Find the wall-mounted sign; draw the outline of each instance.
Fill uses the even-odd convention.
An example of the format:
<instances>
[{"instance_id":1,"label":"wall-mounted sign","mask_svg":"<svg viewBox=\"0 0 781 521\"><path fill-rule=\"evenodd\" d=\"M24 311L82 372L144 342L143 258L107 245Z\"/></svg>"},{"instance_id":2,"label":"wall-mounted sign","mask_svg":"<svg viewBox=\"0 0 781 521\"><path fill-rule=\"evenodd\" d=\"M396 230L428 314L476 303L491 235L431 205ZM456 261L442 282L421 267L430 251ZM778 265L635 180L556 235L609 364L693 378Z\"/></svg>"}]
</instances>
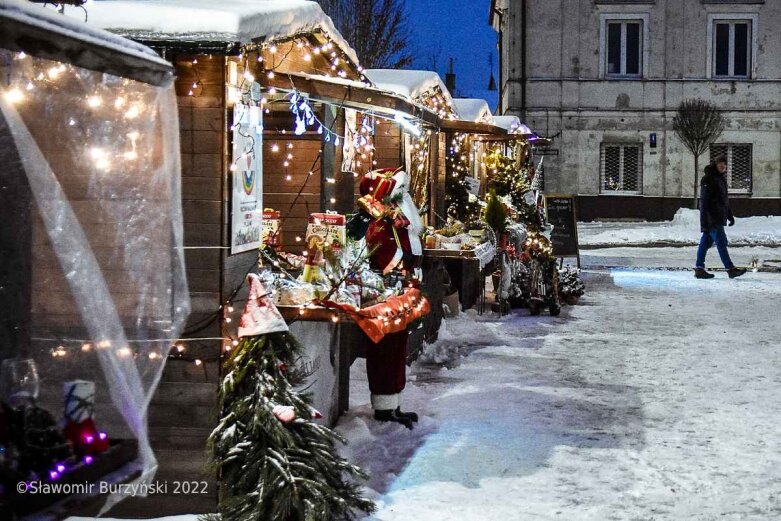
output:
<instances>
[{"instance_id":1,"label":"wall-mounted sign","mask_svg":"<svg viewBox=\"0 0 781 521\"><path fill-rule=\"evenodd\" d=\"M237 103L234 107L232 163L231 173L232 177L232 215L231 238L231 255L259 248L261 244L263 206L262 201L262 112L260 108Z\"/></svg>"}]
</instances>

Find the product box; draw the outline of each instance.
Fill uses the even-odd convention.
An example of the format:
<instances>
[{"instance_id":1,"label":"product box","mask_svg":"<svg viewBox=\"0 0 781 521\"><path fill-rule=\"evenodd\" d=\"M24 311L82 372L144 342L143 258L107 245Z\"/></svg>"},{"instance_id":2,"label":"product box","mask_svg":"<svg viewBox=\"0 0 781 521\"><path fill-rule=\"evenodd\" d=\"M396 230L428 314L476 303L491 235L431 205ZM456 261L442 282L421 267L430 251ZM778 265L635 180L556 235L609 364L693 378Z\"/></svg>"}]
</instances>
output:
<instances>
[{"instance_id":1,"label":"product box","mask_svg":"<svg viewBox=\"0 0 781 521\"><path fill-rule=\"evenodd\" d=\"M281 216L279 211L268 208L263 210L262 219L262 246L270 246L275 248L282 245L280 225Z\"/></svg>"}]
</instances>

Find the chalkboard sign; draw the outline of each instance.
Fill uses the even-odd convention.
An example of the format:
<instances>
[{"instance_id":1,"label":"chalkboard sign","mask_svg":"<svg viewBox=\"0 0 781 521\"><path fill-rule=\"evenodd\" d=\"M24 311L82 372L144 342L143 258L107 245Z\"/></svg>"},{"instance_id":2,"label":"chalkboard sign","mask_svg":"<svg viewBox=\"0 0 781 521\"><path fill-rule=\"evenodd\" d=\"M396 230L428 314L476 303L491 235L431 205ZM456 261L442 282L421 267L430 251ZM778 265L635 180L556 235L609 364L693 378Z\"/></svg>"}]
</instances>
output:
<instances>
[{"instance_id":1,"label":"chalkboard sign","mask_svg":"<svg viewBox=\"0 0 781 521\"><path fill-rule=\"evenodd\" d=\"M571 195L550 194L545 196L545 200L548 222L553 225L553 229L551 237L553 248L553 253L558 257L568 257L577 256L579 265L579 251L578 242L576 198Z\"/></svg>"}]
</instances>

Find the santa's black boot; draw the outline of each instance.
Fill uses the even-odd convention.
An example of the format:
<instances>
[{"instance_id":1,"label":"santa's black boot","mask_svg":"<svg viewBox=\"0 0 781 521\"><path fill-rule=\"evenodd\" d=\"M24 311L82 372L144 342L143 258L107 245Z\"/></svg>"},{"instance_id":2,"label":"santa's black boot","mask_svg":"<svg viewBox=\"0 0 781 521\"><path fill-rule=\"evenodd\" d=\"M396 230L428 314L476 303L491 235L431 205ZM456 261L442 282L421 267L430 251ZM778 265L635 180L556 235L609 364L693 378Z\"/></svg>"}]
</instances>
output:
<instances>
[{"instance_id":1,"label":"santa's black boot","mask_svg":"<svg viewBox=\"0 0 781 521\"><path fill-rule=\"evenodd\" d=\"M412 422L416 423L419 421L419 417L417 413L413 412L402 412L398 406L395 411L395 414L400 417L405 417L409 418Z\"/></svg>"},{"instance_id":2,"label":"santa's black boot","mask_svg":"<svg viewBox=\"0 0 781 521\"><path fill-rule=\"evenodd\" d=\"M406 416L401 416L397 415L395 410L374 410L374 416L375 420L382 422L395 422L405 426L406 427L411 430L413 429L413 420Z\"/></svg>"}]
</instances>

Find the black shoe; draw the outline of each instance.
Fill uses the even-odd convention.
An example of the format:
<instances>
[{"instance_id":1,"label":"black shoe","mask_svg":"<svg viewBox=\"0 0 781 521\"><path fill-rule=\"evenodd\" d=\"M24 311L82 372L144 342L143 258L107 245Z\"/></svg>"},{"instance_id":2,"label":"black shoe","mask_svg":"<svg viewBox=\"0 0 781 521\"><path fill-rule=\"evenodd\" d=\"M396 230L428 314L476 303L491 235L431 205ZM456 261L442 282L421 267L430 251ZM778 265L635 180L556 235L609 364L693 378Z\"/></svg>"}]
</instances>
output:
<instances>
[{"instance_id":1,"label":"black shoe","mask_svg":"<svg viewBox=\"0 0 781 521\"><path fill-rule=\"evenodd\" d=\"M716 276L708 272L703 268L695 268L694 272L695 278L700 279L711 279L715 277ZM731 274L730 277L732 277Z\"/></svg>"},{"instance_id":2,"label":"black shoe","mask_svg":"<svg viewBox=\"0 0 781 521\"><path fill-rule=\"evenodd\" d=\"M413 412L403 412L397 407L398 408L394 411L397 416L401 417L405 417L410 418L412 422L416 423L419 421L419 417L417 413Z\"/></svg>"},{"instance_id":3,"label":"black shoe","mask_svg":"<svg viewBox=\"0 0 781 521\"><path fill-rule=\"evenodd\" d=\"M734 267L727 271L729 278L732 279L739 277L745 274L748 271L744 268L740 268Z\"/></svg>"},{"instance_id":4,"label":"black shoe","mask_svg":"<svg viewBox=\"0 0 781 521\"><path fill-rule=\"evenodd\" d=\"M382 422L395 422L400 424L411 430L413 429L413 421L410 417L406 416L398 416L395 410L374 410L374 416L375 420Z\"/></svg>"}]
</instances>

